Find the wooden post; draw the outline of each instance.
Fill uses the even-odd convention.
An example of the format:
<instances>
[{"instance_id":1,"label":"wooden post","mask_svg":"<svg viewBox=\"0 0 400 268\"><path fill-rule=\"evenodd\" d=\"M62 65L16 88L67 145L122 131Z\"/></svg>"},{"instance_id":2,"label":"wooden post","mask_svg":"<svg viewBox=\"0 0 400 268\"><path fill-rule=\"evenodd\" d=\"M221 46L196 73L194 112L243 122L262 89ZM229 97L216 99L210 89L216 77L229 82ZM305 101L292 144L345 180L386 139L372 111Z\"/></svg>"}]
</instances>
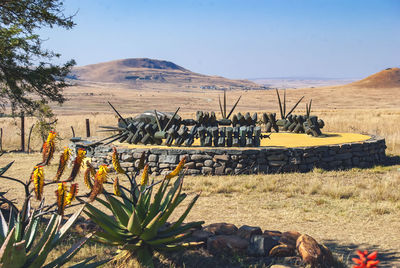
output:
<instances>
[{"instance_id":1,"label":"wooden post","mask_svg":"<svg viewBox=\"0 0 400 268\"><path fill-rule=\"evenodd\" d=\"M73 126L71 126L72 133L72 137L75 137L75 132Z\"/></svg>"},{"instance_id":2,"label":"wooden post","mask_svg":"<svg viewBox=\"0 0 400 268\"><path fill-rule=\"evenodd\" d=\"M25 152L25 117L23 112L21 112L21 151L24 152Z\"/></svg>"},{"instance_id":3,"label":"wooden post","mask_svg":"<svg viewBox=\"0 0 400 268\"><path fill-rule=\"evenodd\" d=\"M0 128L0 152L2 152L3 151L2 144L3 130L4 129Z\"/></svg>"},{"instance_id":4,"label":"wooden post","mask_svg":"<svg viewBox=\"0 0 400 268\"><path fill-rule=\"evenodd\" d=\"M90 124L89 119L86 119L86 136L89 137L90 137Z\"/></svg>"},{"instance_id":5,"label":"wooden post","mask_svg":"<svg viewBox=\"0 0 400 268\"><path fill-rule=\"evenodd\" d=\"M30 129L28 137L27 151L29 155L30 151L31 153L30 146L31 136L33 129L33 128L35 124L33 124Z\"/></svg>"}]
</instances>

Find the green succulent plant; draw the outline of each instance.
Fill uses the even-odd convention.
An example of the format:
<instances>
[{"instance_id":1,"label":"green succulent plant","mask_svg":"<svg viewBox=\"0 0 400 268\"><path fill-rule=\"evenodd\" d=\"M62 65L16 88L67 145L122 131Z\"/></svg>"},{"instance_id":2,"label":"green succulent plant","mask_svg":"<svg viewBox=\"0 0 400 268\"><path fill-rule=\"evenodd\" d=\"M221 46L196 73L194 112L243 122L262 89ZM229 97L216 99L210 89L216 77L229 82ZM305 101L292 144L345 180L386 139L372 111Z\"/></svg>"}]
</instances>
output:
<instances>
[{"instance_id":1,"label":"green succulent plant","mask_svg":"<svg viewBox=\"0 0 400 268\"><path fill-rule=\"evenodd\" d=\"M172 184L172 178L179 174L184 164L184 158L176 169L168 175L161 181L147 185L148 181L147 166L144 169L141 182L139 185L135 182L131 182L131 189L120 187L113 194L103 191L106 200L94 198L113 214L109 215L91 204L86 204L86 209L83 211L104 230L94 235L94 239L102 243L120 247L117 255L112 259L122 267L126 267L136 260L142 267L154 267L152 259L154 251L162 252L181 249L202 244L195 242L183 242L183 240L191 235L191 228L200 227L204 222L202 221L183 224L183 222L200 195L195 196L186 209L176 222L168 226L166 224L169 217L177 207L187 196L182 190L184 176L181 172ZM113 161L114 167L118 167L118 159ZM154 190L156 185L158 185L158 189Z\"/></svg>"}]
</instances>

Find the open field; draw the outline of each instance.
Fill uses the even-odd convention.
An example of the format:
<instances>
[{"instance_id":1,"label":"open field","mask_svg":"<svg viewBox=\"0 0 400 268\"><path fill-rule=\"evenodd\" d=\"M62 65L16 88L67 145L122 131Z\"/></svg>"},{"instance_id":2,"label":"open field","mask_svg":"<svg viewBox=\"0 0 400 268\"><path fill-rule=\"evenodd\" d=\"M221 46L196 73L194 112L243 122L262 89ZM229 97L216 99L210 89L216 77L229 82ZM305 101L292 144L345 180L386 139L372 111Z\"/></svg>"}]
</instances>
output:
<instances>
[{"instance_id":1,"label":"open field","mask_svg":"<svg viewBox=\"0 0 400 268\"><path fill-rule=\"evenodd\" d=\"M350 261L352 252L357 248L365 248L369 250L379 250L385 266L400 266L400 165L374 168L373 169L325 172L320 170L305 174L249 175L216 177L187 177L185 190L192 195L202 190L202 195L187 220L204 220L208 223L225 221L236 224L258 225L265 229L285 231L294 230L306 233L327 244L345 263ZM116 118L105 101L110 100L124 116L131 116L146 110L174 111L177 107L181 107L181 115L186 118L193 116L196 110L211 110L218 111L218 95L222 95L222 91L206 91L168 88L166 92L156 89L148 90L133 90L113 85L91 85L69 88L66 93L70 100L62 107L53 107L59 118L56 129L62 139L58 143L59 149L68 144L68 140L71 136L70 126L74 127L77 136L85 136L85 117L90 119L92 133L101 134L95 132L99 125L116 125ZM300 105L296 113L305 113L304 103L313 98L313 113L326 122L323 131L336 132L347 132L379 135L385 137L388 155L400 155L400 108L398 104L400 97L400 88L382 89L364 89L349 87L328 87L316 89L287 90L288 106L293 105L301 96L305 96L305 102ZM228 91L228 110L240 95L244 95L237 108L241 112L279 112L275 91ZM33 165L39 161L40 157L37 153L28 155L15 153L8 153L0 157L0 167L13 160L17 161L6 175L27 178ZM14 121L9 118L0 118L0 126L3 130L3 149L10 150L18 149L19 145L18 126L19 120ZM104 248L92 244L79 254L83 255L102 254ZM0 181L1 190L10 189L10 194L18 196L19 186ZM31 148L38 150L42 143L35 134ZM54 199L54 189L48 189L46 197L49 201ZM54 174L57 160L53 162L46 174ZM33 123L34 119L27 119L27 130ZM81 192L87 191L79 178Z\"/></svg>"},{"instance_id":2,"label":"open field","mask_svg":"<svg viewBox=\"0 0 400 268\"><path fill-rule=\"evenodd\" d=\"M217 222L230 222L239 226L244 224L259 226L264 229L285 231L294 230L311 235L331 248L338 258L346 262L350 261L353 251L357 248L365 248L369 250L378 250L386 265L400 265L400 193L400 165L363 170L355 169L347 171L335 171L327 172L317 169L310 173L305 174L295 173L290 174L260 175L186 177L184 189L189 195L188 199L196 193L201 191L202 195L186 220L205 220L207 224ZM8 176L23 178L28 178L32 167L40 158L39 153L27 155L14 153L3 155L0 159L0 167L13 160L17 161L7 173ZM10 189L9 196L18 196L21 190L19 185L1 180L0 185L1 189ZM55 174L57 161L53 161L51 165L45 169L45 178L52 180L51 175ZM54 201L54 186L49 186L45 193L45 197L48 203ZM81 254L101 254L102 247L94 246L84 250ZM89 191L83 183L82 174L77 177L81 194ZM178 210L176 216L186 206L182 205Z\"/></svg>"}]
</instances>

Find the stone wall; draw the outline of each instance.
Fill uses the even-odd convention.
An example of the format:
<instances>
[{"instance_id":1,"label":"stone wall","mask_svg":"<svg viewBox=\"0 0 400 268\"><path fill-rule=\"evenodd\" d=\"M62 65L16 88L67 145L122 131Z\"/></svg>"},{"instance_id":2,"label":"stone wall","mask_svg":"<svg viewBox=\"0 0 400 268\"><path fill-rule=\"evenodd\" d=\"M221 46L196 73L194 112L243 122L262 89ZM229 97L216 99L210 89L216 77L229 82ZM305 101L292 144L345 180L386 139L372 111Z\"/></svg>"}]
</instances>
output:
<instances>
[{"instance_id":1,"label":"stone wall","mask_svg":"<svg viewBox=\"0 0 400 268\"><path fill-rule=\"evenodd\" d=\"M386 147L384 139L379 137L371 137L371 139L361 142L348 143L344 144L310 147L289 148L269 147L265 147L246 149L219 148L189 149L174 148L170 147L162 148L137 148L117 147L117 150L120 155L121 166L129 171L133 171L138 163L143 151L145 151L146 159L149 164L150 172L154 175L164 174L174 169L182 157L186 156L186 166L188 170L187 174L192 175L209 174L218 175L292 172L296 171L305 172L312 170L315 167L327 170L342 169L346 169L356 167L364 168L379 164L384 162L386 157L385 152ZM93 152L92 161L95 166L102 164L111 164L112 145L100 145L95 148Z\"/></svg>"}]
</instances>

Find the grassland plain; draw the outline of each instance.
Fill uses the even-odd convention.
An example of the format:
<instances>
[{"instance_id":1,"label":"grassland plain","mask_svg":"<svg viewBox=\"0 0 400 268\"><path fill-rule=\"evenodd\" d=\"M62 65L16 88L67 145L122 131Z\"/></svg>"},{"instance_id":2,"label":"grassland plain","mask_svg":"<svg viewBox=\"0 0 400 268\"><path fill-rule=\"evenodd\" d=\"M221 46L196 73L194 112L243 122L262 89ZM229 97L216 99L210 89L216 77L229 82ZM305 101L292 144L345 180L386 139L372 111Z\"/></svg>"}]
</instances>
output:
<instances>
[{"instance_id":1,"label":"grassland plain","mask_svg":"<svg viewBox=\"0 0 400 268\"><path fill-rule=\"evenodd\" d=\"M229 222L238 225L257 225L264 229L287 231L294 230L308 234L325 243L346 263L350 263L351 255L357 247L380 251L379 258L384 261L384 267L400 267L400 165L384 166L370 169L326 172L318 169L306 174L246 175L217 177L186 177L185 191L192 194L202 191L202 195L189 215L188 220L205 220L206 224L216 222ZM59 119L56 128L62 139L58 143L59 149L68 144L68 140L71 136L70 125L74 126L77 136L85 136L85 118L90 118L93 133L99 125L114 125L117 120L105 102L110 99L126 117L147 110L173 111L180 105L184 117L193 116L196 110L218 110L218 96L222 92L212 91L203 91L187 92L183 89L168 92L131 90L120 88L109 89L104 85L76 87L66 92L70 99L63 108L54 107ZM317 89L287 90L289 106L304 94L306 100L313 99L313 113L324 119L326 125L323 131L351 132L375 134L385 137L388 148L387 153L394 156L400 156L400 108L397 103L400 98L400 89L362 89L350 87L331 87ZM243 95L237 111L268 111L279 112L274 91L259 91L245 92L233 91L228 93L228 100L231 106L239 95ZM0 157L0 167L15 159L16 162L7 175L23 178L28 178L33 166L41 158L38 153L30 154L8 153ZM3 148L7 150L17 149L19 145L18 126L19 122L8 118L0 118L0 126L4 131ZM78 258L96 254L107 257L111 250L97 244L89 244L79 253ZM0 180L0 189L7 190L18 200L19 186ZM57 160L46 171L49 180L55 172ZM54 189L48 189L45 196L48 201L54 200ZM36 136L31 147L36 150L40 148L41 142ZM87 191L79 176L81 193ZM28 119L26 126L31 126L34 119ZM301 104L297 113L304 113L304 109Z\"/></svg>"}]
</instances>

